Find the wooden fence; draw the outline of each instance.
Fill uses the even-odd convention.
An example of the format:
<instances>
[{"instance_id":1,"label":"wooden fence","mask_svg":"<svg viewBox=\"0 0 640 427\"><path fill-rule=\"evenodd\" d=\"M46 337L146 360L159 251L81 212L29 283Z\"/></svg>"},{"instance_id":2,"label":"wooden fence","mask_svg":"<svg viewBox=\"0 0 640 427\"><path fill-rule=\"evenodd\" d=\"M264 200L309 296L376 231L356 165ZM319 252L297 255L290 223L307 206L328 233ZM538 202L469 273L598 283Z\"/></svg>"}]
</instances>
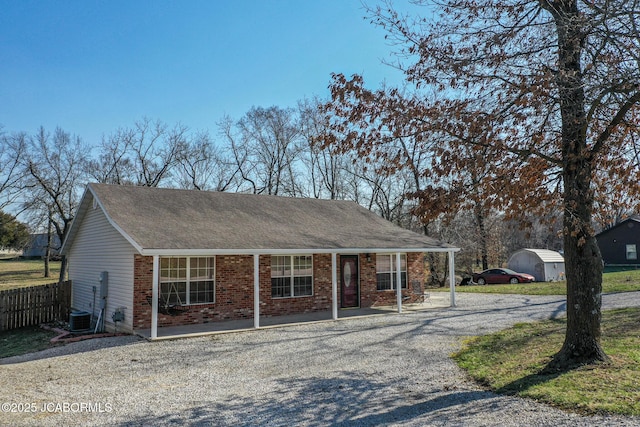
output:
<instances>
[{"instance_id":1,"label":"wooden fence","mask_svg":"<svg viewBox=\"0 0 640 427\"><path fill-rule=\"evenodd\" d=\"M71 302L71 280L65 282L0 291L0 331L15 329L26 326L36 325L57 320L68 321Z\"/></svg>"}]
</instances>

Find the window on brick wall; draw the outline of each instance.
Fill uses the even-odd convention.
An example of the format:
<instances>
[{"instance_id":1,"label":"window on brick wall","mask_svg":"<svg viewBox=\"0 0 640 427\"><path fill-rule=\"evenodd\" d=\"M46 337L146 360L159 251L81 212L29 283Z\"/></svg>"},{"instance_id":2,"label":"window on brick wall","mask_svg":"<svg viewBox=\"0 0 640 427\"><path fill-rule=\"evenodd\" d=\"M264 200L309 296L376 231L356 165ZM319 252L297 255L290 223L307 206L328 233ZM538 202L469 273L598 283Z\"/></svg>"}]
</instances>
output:
<instances>
[{"instance_id":1,"label":"window on brick wall","mask_svg":"<svg viewBox=\"0 0 640 427\"><path fill-rule=\"evenodd\" d=\"M160 261L160 293L164 300L171 304L184 305L206 303L215 303L215 257L162 257Z\"/></svg>"},{"instance_id":2,"label":"window on brick wall","mask_svg":"<svg viewBox=\"0 0 640 427\"><path fill-rule=\"evenodd\" d=\"M271 273L272 297L277 298L304 296L309 296L313 295L313 264L311 255L288 255L284 256L271 256Z\"/></svg>"},{"instance_id":3,"label":"window on brick wall","mask_svg":"<svg viewBox=\"0 0 640 427\"><path fill-rule=\"evenodd\" d=\"M394 290L396 287L397 278L396 258L396 254L376 254L376 270L377 290ZM407 279L406 254L401 254L401 289L407 289Z\"/></svg>"}]
</instances>

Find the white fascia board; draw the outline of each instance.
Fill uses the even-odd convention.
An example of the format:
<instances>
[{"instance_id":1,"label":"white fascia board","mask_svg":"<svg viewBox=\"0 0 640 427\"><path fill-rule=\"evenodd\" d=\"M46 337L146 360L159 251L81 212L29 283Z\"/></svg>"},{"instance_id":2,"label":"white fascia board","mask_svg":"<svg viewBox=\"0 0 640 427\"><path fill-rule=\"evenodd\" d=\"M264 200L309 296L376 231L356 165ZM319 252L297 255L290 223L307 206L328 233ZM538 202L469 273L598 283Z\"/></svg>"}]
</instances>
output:
<instances>
[{"instance_id":1,"label":"white fascia board","mask_svg":"<svg viewBox=\"0 0 640 427\"><path fill-rule=\"evenodd\" d=\"M460 248L335 248L331 249L325 248L312 248L298 249L294 248L286 249L250 249L244 248L242 249L143 249L138 251L144 256L151 256L155 255L166 256L200 256L223 255L279 255L302 254L329 254L333 253L346 254L375 253L395 253L399 252L404 253L447 253L460 251Z\"/></svg>"}]
</instances>

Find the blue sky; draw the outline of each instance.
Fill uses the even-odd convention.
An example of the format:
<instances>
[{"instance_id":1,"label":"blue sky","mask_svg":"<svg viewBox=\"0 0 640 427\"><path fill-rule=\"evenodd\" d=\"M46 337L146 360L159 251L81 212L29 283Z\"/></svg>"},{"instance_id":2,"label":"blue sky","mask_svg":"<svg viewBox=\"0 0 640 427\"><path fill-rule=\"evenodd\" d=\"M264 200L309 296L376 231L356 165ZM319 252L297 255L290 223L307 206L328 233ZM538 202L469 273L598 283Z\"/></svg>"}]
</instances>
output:
<instances>
[{"instance_id":1,"label":"blue sky","mask_svg":"<svg viewBox=\"0 0 640 427\"><path fill-rule=\"evenodd\" d=\"M363 18L365 13L360 0L123 0L0 0L0 122L6 132L23 131L34 133L40 125L52 132L56 126L82 137L88 144L99 144L100 138L145 116L172 124L179 122L195 130L209 129L215 135L216 123L226 114L237 120L253 106L294 107L297 100L315 95L327 97L331 72L362 73L369 87L377 87L382 81L399 82L399 72L380 61L390 58L391 47L384 40L384 31Z\"/></svg>"}]
</instances>

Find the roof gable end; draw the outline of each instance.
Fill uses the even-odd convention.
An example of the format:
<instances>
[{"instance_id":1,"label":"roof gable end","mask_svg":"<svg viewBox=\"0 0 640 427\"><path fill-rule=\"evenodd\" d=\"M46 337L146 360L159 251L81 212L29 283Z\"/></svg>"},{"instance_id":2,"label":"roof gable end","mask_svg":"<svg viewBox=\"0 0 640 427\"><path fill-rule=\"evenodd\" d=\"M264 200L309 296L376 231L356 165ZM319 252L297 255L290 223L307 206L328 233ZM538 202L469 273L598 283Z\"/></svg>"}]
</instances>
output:
<instances>
[{"instance_id":1,"label":"roof gable end","mask_svg":"<svg viewBox=\"0 0 640 427\"><path fill-rule=\"evenodd\" d=\"M632 224L632 229L633 227L634 226L639 227L638 230L640 230L640 217L632 216L628 218L627 218L619 223L607 229L602 231L594 237L598 238L607 234L612 231L617 230L617 229L626 225Z\"/></svg>"},{"instance_id":2,"label":"roof gable end","mask_svg":"<svg viewBox=\"0 0 640 427\"><path fill-rule=\"evenodd\" d=\"M89 184L86 188L71 226L63 243L60 250L61 254L66 255L69 249L72 245L85 216L90 209L100 209L105 216L110 225L117 231L139 252L143 249L133 239L113 221L95 193L92 186L94 184Z\"/></svg>"}]
</instances>

